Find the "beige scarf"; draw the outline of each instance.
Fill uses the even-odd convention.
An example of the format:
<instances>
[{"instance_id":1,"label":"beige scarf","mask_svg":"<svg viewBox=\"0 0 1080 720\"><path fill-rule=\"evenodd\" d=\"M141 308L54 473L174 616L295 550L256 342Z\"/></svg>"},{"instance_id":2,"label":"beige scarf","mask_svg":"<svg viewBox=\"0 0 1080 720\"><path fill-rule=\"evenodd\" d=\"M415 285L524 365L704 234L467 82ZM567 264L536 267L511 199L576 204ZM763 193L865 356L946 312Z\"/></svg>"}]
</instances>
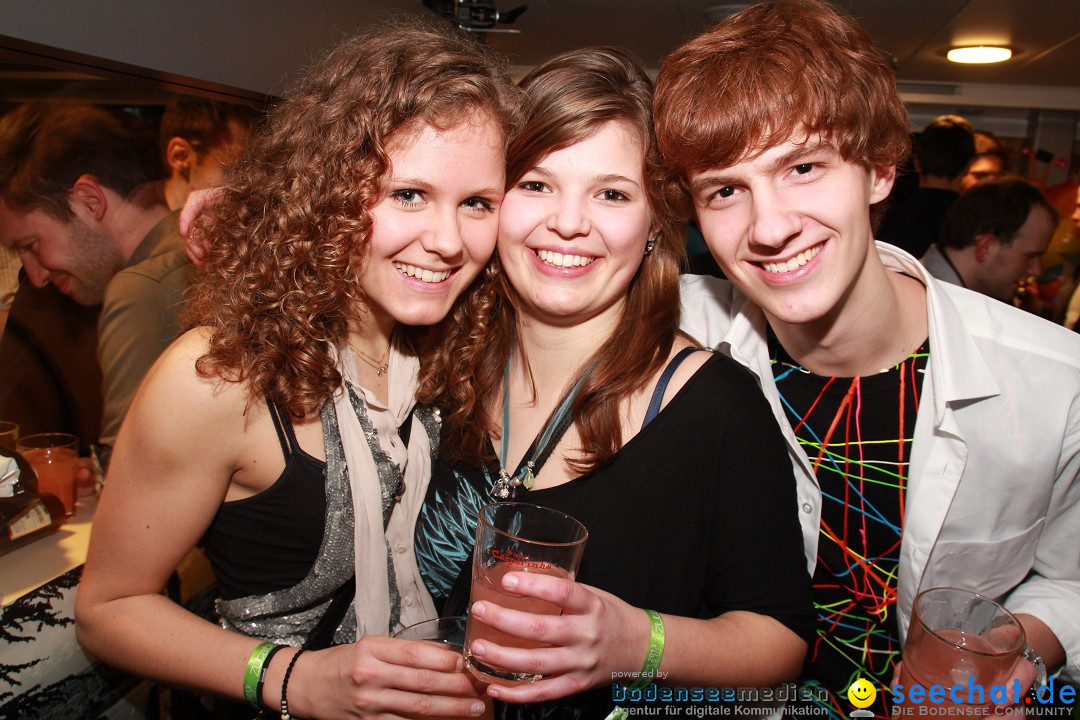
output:
<instances>
[{"instance_id":1,"label":"beige scarf","mask_svg":"<svg viewBox=\"0 0 1080 720\"><path fill-rule=\"evenodd\" d=\"M358 639L367 634L382 635L392 631L387 552L389 546L401 605L400 624L406 626L436 617L434 605L420 575L413 547L415 523L425 496L431 473L431 448L427 434L417 418L413 417L408 448L402 442L396 430L414 407L419 363L414 353L395 340L390 352L388 375L388 403L384 406L375 396L360 385L353 352L347 345L339 354L338 369L366 405L368 417L376 431L380 447L402 471L406 490L392 511L389 523L384 532L381 490L376 464L358 418L344 390L335 395L335 408L353 497L355 517L356 611Z\"/></svg>"}]
</instances>

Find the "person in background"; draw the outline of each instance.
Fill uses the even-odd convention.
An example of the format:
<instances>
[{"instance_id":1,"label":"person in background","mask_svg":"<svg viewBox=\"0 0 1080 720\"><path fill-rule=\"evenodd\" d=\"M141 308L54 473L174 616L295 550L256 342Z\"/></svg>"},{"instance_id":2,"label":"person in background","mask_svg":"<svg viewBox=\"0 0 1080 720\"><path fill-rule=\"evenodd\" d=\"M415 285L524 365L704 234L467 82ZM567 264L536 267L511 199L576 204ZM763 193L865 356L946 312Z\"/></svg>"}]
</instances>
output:
<instances>
[{"instance_id":1,"label":"person in background","mask_svg":"<svg viewBox=\"0 0 1080 720\"><path fill-rule=\"evenodd\" d=\"M931 247L921 259L928 272L937 279L971 289L1007 303L1013 302L1018 282L1027 277L1040 275L1041 269L1040 259L1048 247L1058 221L1058 213L1036 187L1023 179L1007 177L980 182L959 198L946 215L939 243Z\"/></svg>"},{"instance_id":2,"label":"person in background","mask_svg":"<svg viewBox=\"0 0 1080 720\"><path fill-rule=\"evenodd\" d=\"M875 234L876 238L901 248L918 259L938 239L945 214L959 196L960 183L975 153L973 129L966 119L953 115L943 115L931 121L915 140L915 155L919 176L919 186L912 194L886 209Z\"/></svg>"},{"instance_id":3,"label":"person in background","mask_svg":"<svg viewBox=\"0 0 1080 720\"><path fill-rule=\"evenodd\" d=\"M688 687L762 687L792 679L800 668L813 624L791 474L778 428L751 377L728 358L703 351L678 330L678 273L685 246L652 134L651 82L637 59L616 48L592 48L565 52L543 63L519 83L527 97L525 126L509 147L507 193L501 215L496 258L447 324L447 336L418 397L441 408L446 424L440 458L416 532L421 572L436 598L449 597L459 575L467 581L479 507L507 497L554 508L581 521L590 533L576 582L534 573L507 573L504 588L560 606L561 617L538 616L482 601L472 605L470 617L511 635L542 643L545 649L523 651L476 640L470 651L492 665L551 677L512 687L490 686L487 694L516 705L496 705L506 718L603 718L618 704L613 679L638 674L651 647L649 610L660 613L666 638L659 667L668 685Z\"/></svg>"},{"instance_id":4,"label":"person in background","mask_svg":"<svg viewBox=\"0 0 1080 720\"><path fill-rule=\"evenodd\" d=\"M519 99L504 69L473 40L451 30L393 24L345 41L314 67L273 113L201 221L207 242L207 268L193 290L191 317L196 325L169 348L148 375L121 433L98 509L76 604L78 639L93 656L131 672L306 718L480 715L483 708L456 654L432 645L388 638L389 632L436 615L411 553L413 525L428 483L439 423L434 413L413 409L419 364L418 329L439 321L487 261L493 249L505 181L505 145L519 112ZM158 594L178 562L197 543L203 544L218 580L218 627Z\"/></svg>"},{"instance_id":5,"label":"person in background","mask_svg":"<svg viewBox=\"0 0 1080 720\"><path fill-rule=\"evenodd\" d=\"M975 143L975 154L968 166L967 170L961 178L959 193L964 193L971 189L978 182L999 177L1007 172L1009 156L1006 147L994 134L983 130L975 130L973 134Z\"/></svg>"},{"instance_id":6,"label":"person in background","mask_svg":"<svg viewBox=\"0 0 1080 720\"><path fill-rule=\"evenodd\" d=\"M1076 281L1076 287L1071 294L1067 303L1063 323L1066 328L1080 332L1080 278L1075 278L1074 274L1074 281ZM1080 185L1077 188L1074 210L1071 218L1075 226L1074 233L1080 232Z\"/></svg>"},{"instance_id":7,"label":"person in background","mask_svg":"<svg viewBox=\"0 0 1080 720\"><path fill-rule=\"evenodd\" d=\"M140 382L155 360L180 333L182 300L191 269L175 217L161 199L154 148L126 123L99 107L76 101L26 103L0 119L0 244L18 251L29 281L39 288L50 284L82 306L102 305L98 321L97 356L102 371L104 408L99 443L111 447Z\"/></svg>"},{"instance_id":8,"label":"person in background","mask_svg":"<svg viewBox=\"0 0 1080 720\"><path fill-rule=\"evenodd\" d=\"M831 716L846 718L852 709L843 694L859 676L877 684L876 716L890 718L889 698L915 596L922 589L941 585L972 589L1003 602L1022 620L1030 646L1065 679L1080 680L1080 477L1080 338L1053 324L981 294L936 280L910 255L872 238L871 207L888 196L896 168L908 153L907 112L896 91L894 71L857 22L819 1L763 3L731 16L670 54L658 74L655 111L658 139L669 170L682 178L706 241L730 281L683 276L683 328L705 345L729 355L754 372L785 434L798 485L799 511L819 621L801 686L827 689ZM1024 661L1012 670L1025 686L1036 676L1034 666Z\"/></svg>"},{"instance_id":9,"label":"person in background","mask_svg":"<svg viewBox=\"0 0 1080 720\"><path fill-rule=\"evenodd\" d=\"M251 107L189 96L180 96L169 101L162 116L159 131L159 140L166 173L164 193L166 202L171 211L181 209L192 191L222 185L226 172L238 159L248 139L256 113Z\"/></svg>"},{"instance_id":10,"label":"person in background","mask_svg":"<svg viewBox=\"0 0 1080 720\"><path fill-rule=\"evenodd\" d=\"M82 306L50 285L40 288L33 285L22 270L19 276L22 280L14 296L0 342L0 417L18 423L21 435L45 432L64 432L73 434L80 439L80 455L87 456L98 446L103 413L102 376L97 357L98 339L97 328L100 306Z\"/></svg>"}]
</instances>

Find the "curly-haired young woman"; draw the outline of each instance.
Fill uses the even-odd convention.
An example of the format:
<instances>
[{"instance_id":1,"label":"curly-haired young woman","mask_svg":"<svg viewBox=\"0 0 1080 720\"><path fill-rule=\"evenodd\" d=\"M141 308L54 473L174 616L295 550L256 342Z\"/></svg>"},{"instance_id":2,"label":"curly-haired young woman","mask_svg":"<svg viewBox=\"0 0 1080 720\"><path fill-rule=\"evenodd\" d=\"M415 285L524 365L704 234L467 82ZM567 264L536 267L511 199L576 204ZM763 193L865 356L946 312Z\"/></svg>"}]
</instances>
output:
<instances>
[{"instance_id":1,"label":"curly-haired young woman","mask_svg":"<svg viewBox=\"0 0 1080 720\"><path fill-rule=\"evenodd\" d=\"M193 329L177 341L148 374L120 434L99 508L77 605L79 639L95 656L132 672L309 718L426 713L461 717L482 712L482 704L460 670L460 657L433 646L385 637L396 628L434 616L411 550L413 526L427 483L439 416L413 408L419 364L415 328L438 322L486 263L494 246L504 185L504 151L517 111L517 97L502 68L470 40L441 30L400 26L347 40L310 70L293 93L275 109L200 227L207 242L206 273L192 293ZM218 578L220 627L201 619L158 593L182 557L201 541ZM311 648L318 635L332 637L333 648ZM354 611L336 611L355 589Z\"/></svg>"}]
</instances>

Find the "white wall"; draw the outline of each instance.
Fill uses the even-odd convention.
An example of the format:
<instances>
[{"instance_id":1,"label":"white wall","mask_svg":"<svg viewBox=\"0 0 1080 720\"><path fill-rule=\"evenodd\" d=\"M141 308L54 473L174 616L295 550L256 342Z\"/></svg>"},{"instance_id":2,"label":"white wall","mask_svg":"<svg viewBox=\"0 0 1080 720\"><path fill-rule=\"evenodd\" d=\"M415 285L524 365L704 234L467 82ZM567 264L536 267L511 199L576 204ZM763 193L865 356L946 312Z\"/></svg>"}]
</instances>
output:
<instances>
[{"instance_id":1,"label":"white wall","mask_svg":"<svg viewBox=\"0 0 1080 720\"><path fill-rule=\"evenodd\" d=\"M287 81L338 39L399 8L416 6L415 13L431 16L418 1L367 0L0 0L0 46L6 36L167 74L260 94L281 94Z\"/></svg>"}]
</instances>

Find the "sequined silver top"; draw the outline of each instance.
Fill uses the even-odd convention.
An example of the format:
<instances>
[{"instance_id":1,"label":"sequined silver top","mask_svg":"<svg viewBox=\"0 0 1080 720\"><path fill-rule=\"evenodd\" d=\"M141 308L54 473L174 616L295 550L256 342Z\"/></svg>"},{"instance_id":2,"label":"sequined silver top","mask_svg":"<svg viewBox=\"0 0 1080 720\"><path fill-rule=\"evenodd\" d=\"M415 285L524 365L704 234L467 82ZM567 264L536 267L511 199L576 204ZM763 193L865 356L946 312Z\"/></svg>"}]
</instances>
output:
<instances>
[{"instance_id":1,"label":"sequined silver top","mask_svg":"<svg viewBox=\"0 0 1080 720\"><path fill-rule=\"evenodd\" d=\"M307 576L295 586L266 594L226 600L217 599L216 608L221 626L243 634L294 646L301 646L325 612L336 591L354 575L354 515L351 491L333 403L327 403L320 414L327 457L325 475L326 509L323 539L316 559ZM356 614L349 608L334 635L335 644L356 641Z\"/></svg>"},{"instance_id":2,"label":"sequined silver top","mask_svg":"<svg viewBox=\"0 0 1080 720\"><path fill-rule=\"evenodd\" d=\"M325 476L326 510L323 539L316 559L308 575L293 587L261 595L215 601L221 627L269 641L300 647L317 625L339 588L354 577L354 509L348 473L334 403L326 403L320 415L327 458ZM404 483L401 471L380 447L376 431L368 419L365 404L350 387L350 402L359 419L374 459L382 489L384 522L390 517ZM433 458L437 451L440 425L438 416L427 408L417 407L415 414L428 438ZM357 640L356 616L351 604L334 634L334 645ZM396 626L401 600L394 577L393 563L387 546L387 565L390 581L392 615L390 627Z\"/></svg>"}]
</instances>

